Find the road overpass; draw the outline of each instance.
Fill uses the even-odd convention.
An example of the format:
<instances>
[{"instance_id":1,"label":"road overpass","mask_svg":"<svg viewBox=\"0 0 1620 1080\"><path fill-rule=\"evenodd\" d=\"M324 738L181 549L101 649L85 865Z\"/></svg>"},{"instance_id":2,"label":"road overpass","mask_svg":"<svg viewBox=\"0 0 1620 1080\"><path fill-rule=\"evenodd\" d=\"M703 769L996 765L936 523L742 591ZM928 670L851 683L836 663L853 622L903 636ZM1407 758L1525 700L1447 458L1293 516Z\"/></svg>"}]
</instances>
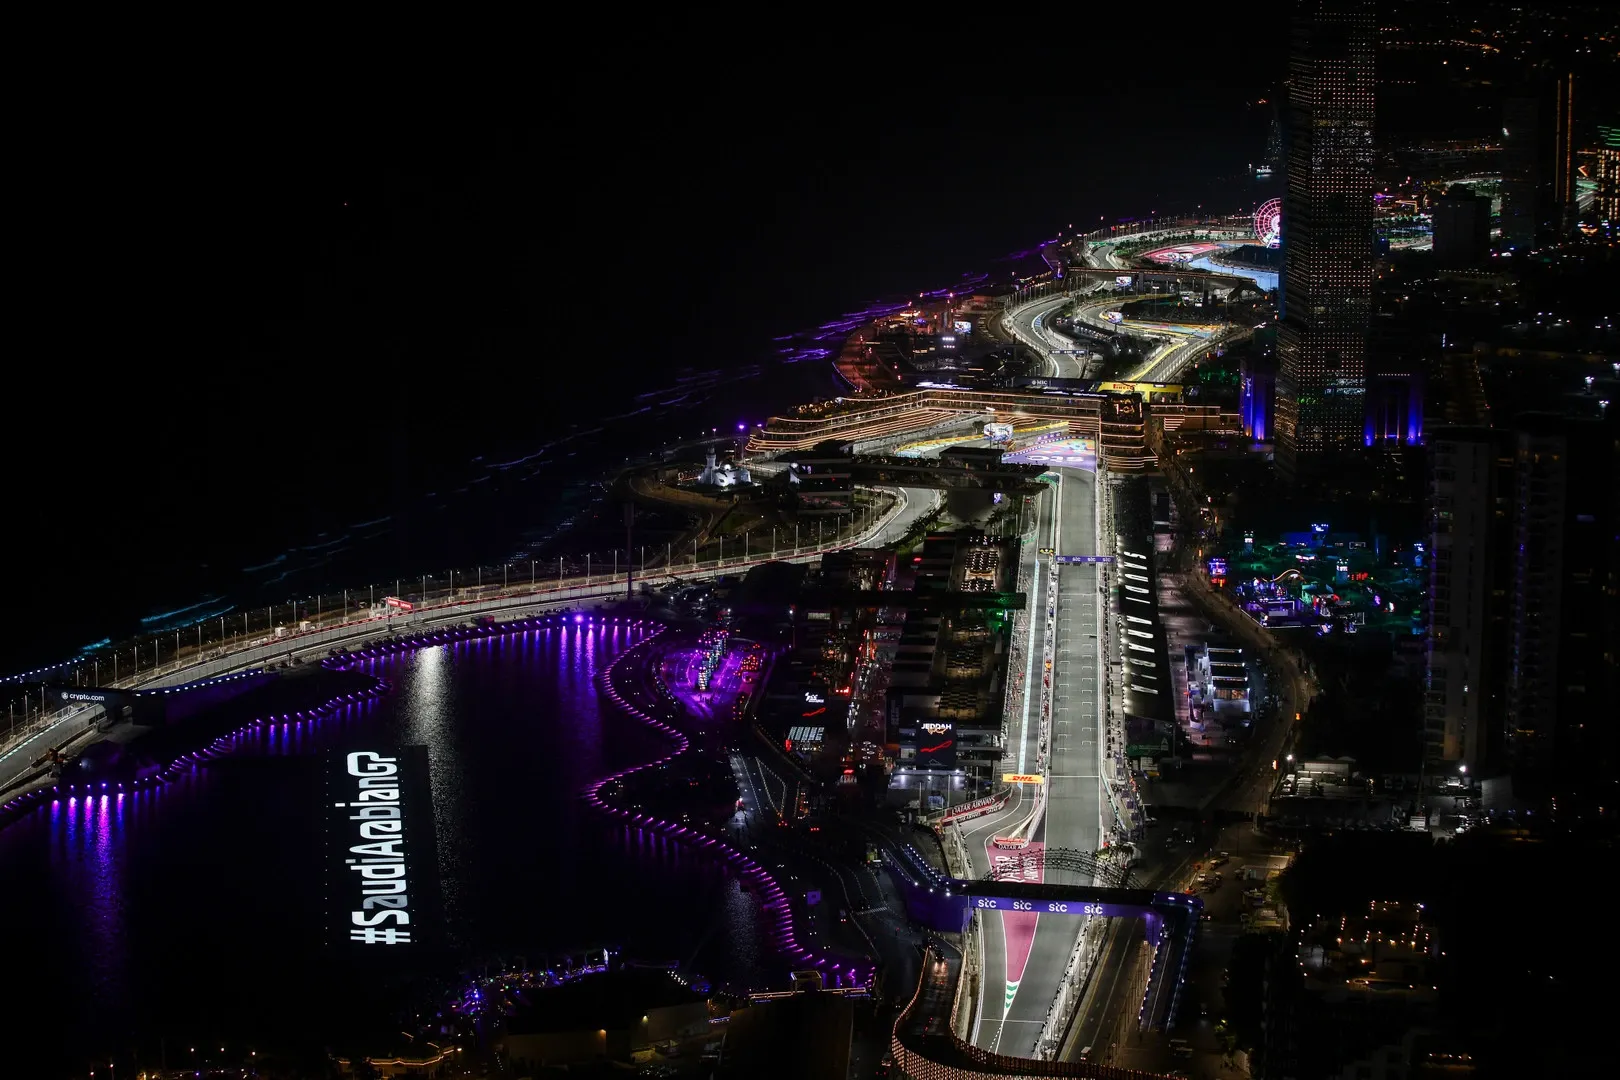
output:
<instances>
[{"instance_id":1,"label":"road overpass","mask_svg":"<svg viewBox=\"0 0 1620 1080\"><path fill-rule=\"evenodd\" d=\"M1062 280L1071 294L1082 287L1111 282L1128 277L1132 279L1130 286L1119 286L1123 292L1151 294L1154 290L1144 289L1143 285L1157 284L1169 287L1158 292L1174 291L1231 290L1235 293L1251 292L1260 297L1265 293L1252 278L1243 275L1222 273L1176 264L1144 264L1140 262L1127 268L1095 267L1072 265L1065 268Z\"/></svg>"},{"instance_id":2,"label":"road overpass","mask_svg":"<svg viewBox=\"0 0 1620 1080\"><path fill-rule=\"evenodd\" d=\"M924 953L921 976L915 994L898 1017L891 1038L891 1055L901 1075L928 1080L991 1080L995 1078L1083 1078L1087 1080L1165 1080L1159 1075L1099 1064L1038 1061L986 1051L961 1040L955 1032L957 1002L962 999L956 991L962 968L961 956L945 943L931 943Z\"/></svg>"},{"instance_id":3,"label":"road overpass","mask_svg":"<svg viewBox=\"0 0 1620 1080\"><path fill-rule=\"evenodd\" d=\"M797 410L793 415L772 418L752 435L747 447L749 453L773 455L784 451L809 448L828 441L855 442L927 430L954 416L966 415L1001 421L1038 420L1069 422L1072 433L1097 440L1101 457L1112 470L1138 470L1152 464L1153 454L1146 446L1144 405L1138 393L1047 389L1040 392L973 388L950 384L940 384L902 393L852 396Z\"/></svg>"}]
</instances>

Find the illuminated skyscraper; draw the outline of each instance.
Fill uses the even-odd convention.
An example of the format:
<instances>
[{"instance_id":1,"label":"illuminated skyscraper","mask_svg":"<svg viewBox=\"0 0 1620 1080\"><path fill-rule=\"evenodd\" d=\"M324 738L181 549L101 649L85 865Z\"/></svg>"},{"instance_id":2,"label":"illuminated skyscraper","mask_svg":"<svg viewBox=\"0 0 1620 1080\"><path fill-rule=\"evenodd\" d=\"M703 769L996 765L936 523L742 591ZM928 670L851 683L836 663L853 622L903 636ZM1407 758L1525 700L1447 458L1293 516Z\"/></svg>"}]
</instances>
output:
<instances>
[{"instance_id":1,"label":"illuminated skyscraper","mask_svg":"<svg viewBox=\"0 0 1620 1080\"><path fill-rule=\"evenodd\" d=\"M1620 125L1598 125L1600 141L1593 154L1595 165L1596 190L1592 218L1597 221L1620 225Z\"/></svg>"},{"instance_id":2,"label":"illuminated skyscraper","mask_svg":"<svg viewBox=\"0 0 1620 1080\"><path fill-rule=\"evenodd\" d=\"M1279 332L1280 371L1276 406L1277 461L1285 477L1297 473L1304 457L1362 444L1365 361L1374 265L1373 191L1374 62L1376 25L1374 0L1296 0L1288 88L1288 173L1282 220L1284 259L1282 319Z\"/></svg>"}]
</instances>

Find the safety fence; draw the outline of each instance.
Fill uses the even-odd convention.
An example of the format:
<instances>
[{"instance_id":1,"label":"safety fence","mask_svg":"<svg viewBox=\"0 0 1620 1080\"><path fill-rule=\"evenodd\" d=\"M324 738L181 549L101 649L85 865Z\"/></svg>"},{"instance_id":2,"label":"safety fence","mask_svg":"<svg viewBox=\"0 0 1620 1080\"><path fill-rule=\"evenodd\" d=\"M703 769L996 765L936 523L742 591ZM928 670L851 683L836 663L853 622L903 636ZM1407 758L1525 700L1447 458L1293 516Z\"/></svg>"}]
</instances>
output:
<instances>
[{"instance_id":1,"label":"safety fence","mask_svg":"<svg viewBox=\"0 0 1620 1080\"><path fill-rule=\"evenodd\" d=\"M400 633L462 618L510 614L524 609L597 602L630 593L632 579L662 584L739 573L771 561L811 561L830 551L856 546L879 534L907 507L905 495L893 491L891 504L880 514L829 525L817 535L817 545L744 548L731 556L648 569L645 578L609 564L609 573L596 573L587 559L585 576L540 577L536 568L515 577L512 565L395 581L393 592L377 585L314 597L309 600L213 617L189 627L121 645L89 657L8 678L18 694L9 704L4 737L0 737L0 787L9 783L48 745L59 746L82 735L102 714L100 706L57 707L51 688L79 686L145 691L180 685L247 667L265 667L301 655L376 636ZM420 586L401 595L408 585Z\"/></svg>"}]
</instances>

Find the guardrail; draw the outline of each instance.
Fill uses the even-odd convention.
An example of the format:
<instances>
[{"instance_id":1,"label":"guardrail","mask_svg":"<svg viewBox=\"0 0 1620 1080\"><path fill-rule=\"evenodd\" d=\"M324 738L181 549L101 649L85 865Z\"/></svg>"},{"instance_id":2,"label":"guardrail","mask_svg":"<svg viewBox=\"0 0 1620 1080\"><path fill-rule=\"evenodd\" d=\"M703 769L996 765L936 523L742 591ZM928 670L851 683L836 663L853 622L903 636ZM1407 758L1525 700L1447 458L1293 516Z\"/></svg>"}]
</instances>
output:
<instances>
[{"instance_id":1,"label":"guardrail","mask_svg":"<svg viewBox=\"0 0 1620 1080\"><path fill-rule=\"evenodd\" d=\"M937 987L939 976L936 965L948 962L932 943L925 952L917 991L896 1020L891 1039L891 1053L899 1074L918 1080L984 1080L991 1078L1071 1077L1092 1080L1165 1080L1161 1075L1114 1066L1089 1063L1073 1063L1022 1058L994 1053L964 1042L948 1026L949 1016L940 1016L942 1030L931 1030L923 1014L944 1005Z\"/></svg>"},{"instance_id":2,"label":"guardrail","mask_svg":"<svg viewBox=\"0 0 1620 1080\"><path fill-rule=\"evenodd\" d=\"M1003 807L1010 796L1011 788L1007 787L972 802L959 805L948 810L933 812L939 816L930 815L932 825L941 826L968 820L997 811Z\"/></svg>"},{"instance_id":3,"label":"guardrail","mask_svg":"<svg viewBox=\"0 0 1620 1080\"><path fill-rule=\"evenodd\" d=\"M131 647L136 659L149 644L153 649L154 666L127 676L100 681L100 664L93 665L86 679L85 664L65 665L30 674L44 683L54 670L64 682L75 675L84 683L140 692L174 686L376 636L414 629L456 619L609 599L627 593L626 576L589 575L584 582L535 583L512 589L510 575L499 584L453 587L432 603L411 604L411 610L369 607L317 610L315 619L300 619L291 627L273 625L274 609L266 609L272 622L262 634L234 634L209 646L201 625L196 628L201 646L179 645L163 663L157 638ZM0 740L0 789L12 784L44 749L36 740L59 746L82 735L104 712L99 705L52 710L42 685L25 688L30 697L37 693L38 711L26 712L22 723L9 716L6 736ZM648 571L641 580L659 582L698 579L739 572L770 561L812 561L825 552L857 546L882 533L907 506L905 494L895 491L895 502L878 518L859 529L840 530L820 546L802 545L790 550L776 549L740 557Z\"/></svg>"}]
</instances>

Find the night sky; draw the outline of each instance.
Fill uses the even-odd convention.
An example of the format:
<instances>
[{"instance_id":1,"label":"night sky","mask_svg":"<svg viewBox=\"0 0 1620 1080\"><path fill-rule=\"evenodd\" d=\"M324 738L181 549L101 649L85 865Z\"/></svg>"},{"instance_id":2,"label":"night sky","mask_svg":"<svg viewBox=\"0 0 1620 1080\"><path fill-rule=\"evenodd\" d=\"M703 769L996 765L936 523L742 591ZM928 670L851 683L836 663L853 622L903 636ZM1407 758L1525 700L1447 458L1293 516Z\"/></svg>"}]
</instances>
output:
<instances>
[{"instance_id":1,"label":"night sky","mask_svg":"<svg viewBox=\"0 0 1620 1080\"><path fill-rule=\"evenodd\" d=\"M722 368L763 359L770 337L827 320L867 299L941 285L1072 224L1251 198L1240 177L1264 145L1266 97L1280 71L1281 24L1250 23L1111 31L979 43L947 21L898 34L807 42L765 53L598 42L604 78L555 79L492 101L393 99L378 91L232 100L119 98L71 134L39 126L21 205L31 208L15 310L24 326L5 436L12 481L15 607L36 629L7 625L4 656L26 654L41 625L97 626L188 600L199 567L246 563L375 511L474 455L527 447L561 423L584 422L686 368ZM112 595L118 580L139 579L138 601Z\"/></svg>"}]
</instances>

